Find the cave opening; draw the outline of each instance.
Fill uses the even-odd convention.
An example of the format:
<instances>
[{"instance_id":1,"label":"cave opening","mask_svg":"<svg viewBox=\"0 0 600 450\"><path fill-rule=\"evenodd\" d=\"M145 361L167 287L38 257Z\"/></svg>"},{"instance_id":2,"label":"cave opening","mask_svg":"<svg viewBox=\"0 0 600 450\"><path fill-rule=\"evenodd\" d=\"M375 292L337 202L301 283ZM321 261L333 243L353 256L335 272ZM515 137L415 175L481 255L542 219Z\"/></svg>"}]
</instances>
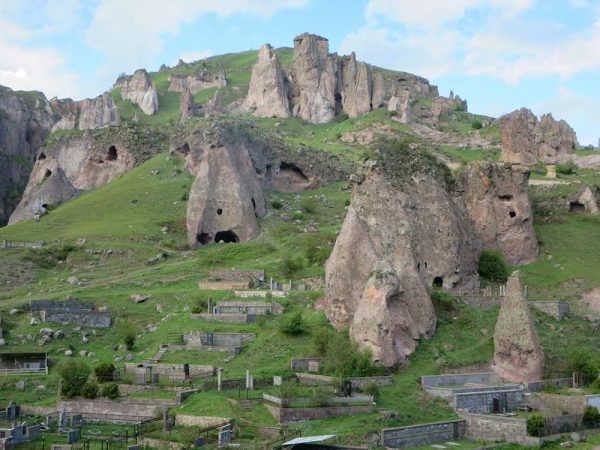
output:
<instances>
[{"instance_id":1,"label":"cave opening","mask_svg":"<svg viewBox=\"0 0 600 450\"><path fill-rule=\"evenodd\" d=\"M301 179L302 181L307 182L310 180L308 178L299 167L294 164L285 162L281 162L280 167L280 172L287 172L292 174Z\"/></svg>"},{"instance_id":2,"label":"cave opening","mask_svg":"<svg viewBox=\"0 0 600 450\"><path fill-rule=\"evenodd\" d=\"M513 196L509 194L505 194L503 195L499 195L499 199L504 200L510 200L514 197Z\"/></svg>"},{"instance_id":3,"label":"cave opening","mask_svg":"<svg viewBox=\"0 0 600 450\"><path fill-rule=\"evenodd\" d=\"M40 153L40 154L38 158L38 160L42 160L46 159L46 156L44 152Z\"/></svg>"},{"instance_id":4,"label":"cave opening","mask_svg":"<svg viewBox=\"0 0 600 450\"><path fill-rule=\"evenodd\" d=\"M443 286L443 277L439 276L438 276L433 279L432 286L435 288L442 288Z\"/></svg>"},{"instance_id":5,"label":"cave opening","mask_svg":"<svg viewBox=\"0 0 600 450\"><path fill-rule=\"evenodd\" d=\"M570 213L579 214L585 213L585 204L584 206L581 202L575 201L571 201L569 207L569 211Z\"/></svg>"},{"instance_id":6,"label":"cave opening","mask_svg":"<svg viewBox=\"0 0 600 450\"><path fill-rule=\"evenodd\" d=\"M254 211L256 211L256 203L254 198L252 196L251 200Z\"/></svg>"},{"instance_id":7,"label":"cave opening","mask_svg":"<svg viewBox=\"0 0 600 450\"><path fill-rule=\"evenodd\" d=\"M515 218L516 216L516 212L512 210L509 212L509 216L512 218Z\"/></svg>"},{"instance_id":8,"label":"cave opening","mask_svg":"<svg viewBox=\"0 0 600 450\"><path fill-rule=\"evenodd\" d=\"M239 241L239 237L231 230L227 230L225 231L218 231L215 235L214 241L217 243L221 242L228 243L238 243Z\"/></svg>"},{"instance_id":9,"label":"cave opening","mask_svg":"<svg viewBox=\"0 0 600 450\"><path fill-rule=\"evenodd\" d=\"M117 159L118 155L116 147L113 145L112 144L109 148L105 159L109 161L112 161Z\"/></svg>"},{"instance_id":10,"label":"cave opening","mask_svg":"<svg viewBox=\"0 0 600 450\"><path fill-rule=\"evenodd\" d=\"M210 243L210 236L209 234L204 232L199 232L196 237L197 243L201 244L202 245L208 245L206 244Z\"/></svg>"},{"instance_id":11,"label":"cave opening","mask_svg":"<svg viewBox=\"0 0 600 450\"><path fill-rule=\"evenodd\" d=\"M217 215L221 215L223 214L223 210L222 208L218 208L217 211Z\"/></svg>"},{"instance_id":12,"label":"cave opening","mask_svg":"<svg viewBox=\"0 0 600 450\"><path fill-rule=\"evenodd\" d=\"M50 169L46 169L44 175L45 178L47 178L51 176L52 175L52 171Z\"/></svg>"},{"instance_id":13,"label":"cave opening","mask_svg":"<svg viewBox=\"0 0 600 450\"><path fill-rule=\"evenodd\" d=\"M41 205L43 207L41 208L47 209L48 208L48 204L46 203L45 203Z\"/></svg>"},{"instance_id":14,"label":"cave opening","mask_svg":"<svg viewBox=\"0 0 600 450\"><path fill-rule=\"evenodd\" d=\"M419 261L417 264L417 269L419 272L421 268L421 264Z\"/></svg>"}]
</instances>

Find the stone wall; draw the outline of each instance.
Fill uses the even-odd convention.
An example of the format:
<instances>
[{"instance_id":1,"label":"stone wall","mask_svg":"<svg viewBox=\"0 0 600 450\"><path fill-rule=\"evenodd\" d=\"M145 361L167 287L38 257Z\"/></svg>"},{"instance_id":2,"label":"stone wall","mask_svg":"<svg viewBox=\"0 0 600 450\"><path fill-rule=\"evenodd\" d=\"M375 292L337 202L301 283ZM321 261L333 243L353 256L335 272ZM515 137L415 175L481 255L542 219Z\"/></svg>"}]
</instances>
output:
<instances>
[{"instance_id":1,"label":"stone wall","mask_svg":"<svg viewBox=\"0 0 600 450\"><path fill-rule=\"evenodd\" d=\"M484 296L470 295L458 296L458 298L464 303L472 307L483 308L489 308L497 306L501 304L503 297L499 296Z\"/></svg>"},{"instance_id":2,"label":"stone wall","mask_svg":"<svg viewBox=\"0 0 600 450\"><path fill-rule=\"evenodd\" d=\"M155 400L145 401L141 399L136 399L126 398L128 399L106 400L87 400L81 399L60 401L57 406L57 410L64 410L68 415L79 414L88 419L103 419L110 417L114 420L116 415L120 421L133 422L155 417L157 412L176 405L176 401L166 400Z\"/></svg>"},{"instance_id":3,"label":"stone wall","mask_svg":"<svg viewBox=\"0 0 600 450\"><path fill-rule=\"evenodd\" d=\"M426 446L442 442L455 441L463 438L466 431L465 420L453 420L455 421L422 424L411 426L387 429L382 430L381 435L381 441L386 448L408 448Z\"/></svg>"},{"instance_id":4,"label":"stone wall","mask_svg":"<svg viewBox=\"0 0 600 450\"><path fill-rule=\"evenodd\" d=\"M184 364L175 364L161 363L159 364L150 364L153 373L157 373L164 376L171 377L182 377L184 373ZM193 377L214 375L216 371L215 366L205 365L194 365L190 364L189 366L190 376ZM125 363L125 372L135 374L138 369L139 364L131 363Z\"/></svg>"},{"instance_id":5,"label":"stone wall","mask_svg":"<svg viewBox=\"0 0 600 450\"><path fill-rule=\"evenodd\" d=\"M235 290L234 293L235 296L245 298L265 298L269 297L278 298L285 298L289 293L282 291L260 290Z\"/></svg>"},{"instance_id":6,"label":"stone wall","mask_svg":"<svg viewBox=\"0 0 600 450\"><path fill-rule=\"evenodd\" d=\"M206 281L202 281L198 283L201 290L229 290L246 289L250 287L249 282L228 282Z\"/></svg>"},{"instance_id":7,"label":"stone wall","mask_svg":"<svg viewBox=\"0 0 600 450\"><path fill-rule=\"evenodd\" d=\"M323 358L293 358L291 361L291 369L297 371L295 370L300 370L308 372L311 367L311 364L315 365L319 365Z\"/></svg>"},{"instance_id":8,"label":"stone wall","mask_svg":"<svg viewBox=\"0 0 600 450\"><path fill-rule=\"evenodd\" d=\"M198 314L191 314L191 320L200 320L212 322L219 322L230 323L243 324L252 323L251 317L247 314L215 314L202 313Z\"/></svg>"},{"instance_id":9,"label":"stone wall","mask_svg":"<svg viewBox=\"0 0 600 450\"><path fill-rule=\"evenodd\" d=\"M423 387L431 387L461 385L468 383L485 384L494 383L498 382L498 378L494 372L484 372L480 373L456 374L429 375L421 377L421 383Z\"/></svg>"},{"instance_id":10,"label":"stone wall","mask_svg":"<svg viewBox=\"0 0 600 450\"><path fill-rule=\"evenodd\" d=\"M544 380L534 381L524 383L525 390L529 392L537 392L541 391L546 388L550 387L559 388L573 388L573 378L561 378L559 379Z\"/></svg>"},{"instance_id":11,"label":"stone wall","mask_svg":"<svg viewBox=\"0 0 600 450\"><path fill-rule=\"evenodd\" d=\"M353 406L331 407L303 408L282 408L269 404L264 404L278 423L289 423L310 420L316 420L344 415L351 415L371 412L375 410L375 406Z\"/></svg>"},{"instance_id":12,"label":"stone wall","mask_svg":"<svg viewBox=\"0 0 600 450\"><path fill-rule=\"evenodd\" d=\"M548 314L553 317L557 320L561 320L570 310L569 303L562 301L533 301L528 304Z\"/></svg>"},{"instance_id":13,"label":"stone wall","mask_svg":"<svg viewBox=\"0 0 600 450\"><path fill-rule=\"evenodd\" d=\"M358 389L370 384L383 385L389 385L393 384L393 376L374 376L372 377L354 377L346 379L351 383L353 390ZM300 383L306 385L333 385L338 382L338 378L327 376L300 372L295 374Z\"/></svg>"},{"instance_id":14,"label":"stone wall","mask_svg":"<svg viewBox=\"0 0 600 450\"><path fill-rule=\"evenodd\" d=\"M184 344L189 347L197 348L202 347L215 347L238 348L242 347L249 341L255 338L255 334L245 333L209 333L198 331L194 331L184 335Z\"/></svg>"},{"instance_id":15,"label":"stone wall","mask_svg":"<svg viewBox=\"0 0 600 450\"><path fill-rule=\"evenodd\" d=\"M0 243L0 248L6 249L7 248L24 248L39 249L45 247L46 242L42 240L38 241L20 241L2 240Z\"/></svg>"},{"instance_id":16,"label":"stone wall","mask_svg":"<svg viewBox=\"0 0 600 450\"><path fill-rule=\"evenodd\" d=\"M588 403L585 396L574 396L540 393L536 393L528 397L527 404L535 410L546 416L562 415L563 413L574 414L582 414L585 407Z\"/></svg>"},{"instance_id":17,"label":"stone wall","mask_svg":"<svg viewBox=\"0 0 600 450\"><path fill-rule=\"evenodd\" d=\"M221 281L225 282L238 281L247 282L250 280L265 280L265 271L261 269L256 270L237 270L215 271L211 272L210 277L216 281Z\"/></svg>"},{"instance_id":18,"label":"stone wall","mask_svg":"<svg viewBox=\"0 0 600 450\"><path fill-rule=\"evenodd\" d=\"M202 428L212 427L213 426L224 425L231 420L230 418L209 416L199 416L181 415L177 414L175 418L175 426L196 426Z\"/></svg>"},{"instance_id":19,"label":"stone wall","mask_svg":"<svg viewBox=\"0 0 600 450\"><path fill-rule=\"evenodd\" d=\"M473 439L488 441L508 442L515 443L527 446L539 446L540 439L528 436L526 426L526 419L520 418L505 417L496 415L485 415L461 413L460 417L464 419L466 423L466 432L465 437Z\"/></svg>"},{"instance_id":20,"label":"stone wall","mask_svg":"<svg viewBox=\"0 0 600 450\"><path fill-rule=\"evenodd\" d=\"M487 414L494 412L511 412L517 409L523 401L523 392L521 389L507 390L500 390L497 389L480 392L475 392L455 393L452 404L455 410L472 413Z\"/></svg>"},{"instance_id":21,"label":"stone wall","mask_svg":"<svg viewBox=\"0 0 600 450\"><path fill-rule=\"evenodd\" d=\"M69 310L63 310L53 309L40 312L41 317L44 322L69 323L81 326L85 326L101 328L109 328L111 325L111 318L108 312Z\"/></svg>"},{"instance_id":22,"label":"stone wall","mask_svg":"<svg viewBox=\"0 0 600 450\"><path fill-rule=\"evenodd\" d=\"M94 311L95 307L94 303L77 300L68 300L64 301L54 300L34 300L29 303L30 312L49 311L77 311L81 312L86 311Z\"/></svg>"}]
</instances>

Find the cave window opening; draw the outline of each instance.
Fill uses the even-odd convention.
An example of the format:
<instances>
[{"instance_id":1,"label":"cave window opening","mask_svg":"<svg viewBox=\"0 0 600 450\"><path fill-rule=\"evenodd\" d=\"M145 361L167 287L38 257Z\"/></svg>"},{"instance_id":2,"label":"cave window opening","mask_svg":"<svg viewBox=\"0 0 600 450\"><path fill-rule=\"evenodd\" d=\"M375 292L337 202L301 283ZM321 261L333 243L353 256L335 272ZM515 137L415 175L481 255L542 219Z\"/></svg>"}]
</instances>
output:
<instances>
[{"instance_id":1,"label":"cave window opening","mask_svg":"<svg viewBox=\"0 0 600 450\"><path fill-rule=\"evenodd\" d=\"M585 206L581 203L577 201L572 201L574 202L570 202L569 208L569 212L571 213L580 214L585 212Z\"/></svg>"},{"instance_id":2,"label":"cave window opening","mask_svg":"<svg viewBox=\"0 0 600 450\"><path fill-rule=\"evenodd\" d=\"M100 159L96 162L99 164L103 164L104 162L104 160L102 159Z\"/></svg>"},{"instance_id":3,"label":"cave window opening","mask_svg":"<svg viewBox=\"0 0 600 450\"><path fill-rule=\"evenodd\" d=\"M220 231L215 234L215 236L214 241L217 243L221 242L228 243L238 243L239 239L237 235L232 231L230 230L226 230L228 231Z\"/></svg>"},{"instance_id":4,"label":"cave window opening","mask_svg":"<svg viewBox=\"0 0 600 450\"><path fill-rule=\"evenodd\" d=\"M202 245L207 245L210 241L210 236L208 233L200 232L202 233L198 233L196 238L198 243Z\"/></svg>"},{"instance_id":5,"label":"cave window opening","mask_svg":"<svg viewBox=\"0 0 600 450\"><path fill-rule=\"evenodd\" d=\"M222 215L223 211L223 210L222 208L218 208L217 211L217 215Z\"/></svg>"},{"instance_id":6,"label":"cave window opening","mask_svg":"<svg viewBox=\"0 0 600 450\"><path fill-rule=\"evenodd\" d=\"M421 264L419 261L417 265L417 270L420 271L421 265Z\"/></svg>"},{"instance_id":7,"label":"cave window opening","mask_svg":"<svg viewBox=\"0 0 600 450\"><path fill-rule=\"evenodd\" d=\"M45 153L41 152L43 153L39 153L41 154L39 155L38 160L42 160L46 159L46 157Z\"/></svg>"},{"instance_id":8,"label":"cave window opening","mask_svg":"<svg viewBox=\"0 0 600 450\"><path fill-rule=\"evenodd\" d=\"M514 197L513 196L509 194L504 194L506 195L501 195L500 194L499 199L504 200L510 200Z\"/></svg>"},{"instance_id":9,"label":"cave window opening","mask_svg":"<svg viewBox=\"0 0 600 450\"><path fill-rule=\"evenodd\" d=\"M106 160L111 161L116 160L118 156L117 150L115 146L113 145L111 145L108 150L106 157Z\"/></svg>"},{"instance_id":10,"label":"cave window opening","mask_svg":"<svg viewBox=\"0 0 600 450\"><path fill-rule=\"evenodd\" d=\"M256 211L256 203L254 198L252 196L251 200L252 204L254 210Z\"/></svg>"},{"instance_id":11,"label":"cave window opening","mask_svg":"<svg viewBox=\"0 0 600 450\"><path fill-rule=\"evenodd\" d=\"M443 277L439 276L438 276L433 279L432 286L435 288L442 288L443 286Z\"/></svg>"},{"instance_id":12,"label":"cave window opening","mask_svg":"<svg viewBox=\"0 0 600 450\"><path fill-rule=\"evenodd\" d=\"M280 171L287 172L291 172L293 173L301 179L306 182L310 181L309 180L299 167L298 167L294 164L289 163L285 162L281 162L280 167Z\"/></svg>"},{"instance_id":13,"label":"cave window opening","mask_svg":"<svg viewBox=\"0 0 600 450\"><path fill-rule=\"evenodd\" d=\"M47 209L48 208L48 204L46 203L45 203L41 205L43 207L41 208Z\"/></svg>"},{"instance_id":14,"label":"cave window opening","mask_svg":"<svg viewBox=\"0 0 600 450\"><path fill-rule=\"evenodd\" d=\"M424 263L426 270L428 267L428 263L426 262Z\"/></svg>"},{"instance_id":15,"label":"cave window opening","mask_svg":"<svg viewBox=\"0 0 600 450\"><path fill-rule=\"evenodd\" d=\"M47 178L51 176L52 175L52 171L50 169L46 169L45 174L44 172L44 177Z\"/></svg>"},{"instance_id":16,"label":"cave window opening","mask_svg":"<svg viewBox=\"0 0 600 450\"><path fill-rule=\"evenodd\" d=\"M516 216L516 212L512 210L509 212L509 216L512 218L515 218Z\"/></svg>"}]
</instances>

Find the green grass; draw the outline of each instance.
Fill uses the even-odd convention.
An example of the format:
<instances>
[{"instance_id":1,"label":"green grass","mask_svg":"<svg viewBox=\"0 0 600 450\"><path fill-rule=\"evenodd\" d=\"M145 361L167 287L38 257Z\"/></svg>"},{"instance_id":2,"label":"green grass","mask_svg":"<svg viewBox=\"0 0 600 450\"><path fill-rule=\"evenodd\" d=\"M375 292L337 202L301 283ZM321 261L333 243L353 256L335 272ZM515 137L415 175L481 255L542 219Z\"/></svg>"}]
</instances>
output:
<instances>
[{"instance_id":1,"label":"green grass","mask_svg":"<svg viewBox=\"0 0 600 450\"><path fill-rule=\"evenodd\" d=\"M498 148L486 149L478 149L462 148L450 146L441 146L436 149L438 151L449 157L453 160L467 165L470 162L480 160L488 160L496 162L500 160L500 151Z\"/></svg>"}]
</instances>

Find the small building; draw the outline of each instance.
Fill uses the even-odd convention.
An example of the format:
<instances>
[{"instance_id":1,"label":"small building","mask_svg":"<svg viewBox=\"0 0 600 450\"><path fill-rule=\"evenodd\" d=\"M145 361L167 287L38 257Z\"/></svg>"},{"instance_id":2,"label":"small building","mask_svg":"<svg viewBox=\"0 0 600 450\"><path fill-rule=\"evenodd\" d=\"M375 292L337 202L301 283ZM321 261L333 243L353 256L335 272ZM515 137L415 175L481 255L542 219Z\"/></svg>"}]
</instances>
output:
<instances>
[{"instance_id":1,"label":"small building","mask_svg":"<svg viewBox=\"0 0 600 450\"><path fill-rule=\"evenodd\" d=\"M0 375L22 374L31 373L48 373L48 360L47 353L39 352L2 352L0 355Z\"/></svg>"}]
</instances>

